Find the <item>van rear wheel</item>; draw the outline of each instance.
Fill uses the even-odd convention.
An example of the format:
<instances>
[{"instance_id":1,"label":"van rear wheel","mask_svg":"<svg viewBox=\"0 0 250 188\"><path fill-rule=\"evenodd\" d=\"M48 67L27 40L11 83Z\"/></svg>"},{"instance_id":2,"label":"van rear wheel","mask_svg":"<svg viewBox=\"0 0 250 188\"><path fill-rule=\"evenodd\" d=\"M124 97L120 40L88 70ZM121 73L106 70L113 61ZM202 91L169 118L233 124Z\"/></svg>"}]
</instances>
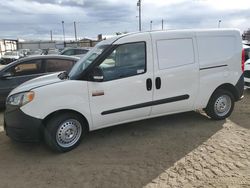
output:
<instances>
[{"instance_id":1,"label":"van rear wheel","mask_svg":"<svg viewBox=\"0 0 250 188\"><path fill-rule=\"evenodd\" d=\"M55 151L60 152L66 152L71 150L78 146L82 138L85 134L87 132L86 125L82 118L77 114L71 113L62 113L51 118L47 123L45 128L44 135L45 141L49 147Z\"/></svg>"},{"instance_id":2,"label":"van rear wheel","mask_svg":"<svg viewBox=\"0 0 250 188\"><path fill-rule=\"evenodd\" d=\"M206 108L205 111L209 117L210 116L213 119L217 120L221 120L226 118L230 116L234 108L234 98L231 92L228 91L223 89L218 89L212 96L210 99Z\"/></svg>"}]
</instances>

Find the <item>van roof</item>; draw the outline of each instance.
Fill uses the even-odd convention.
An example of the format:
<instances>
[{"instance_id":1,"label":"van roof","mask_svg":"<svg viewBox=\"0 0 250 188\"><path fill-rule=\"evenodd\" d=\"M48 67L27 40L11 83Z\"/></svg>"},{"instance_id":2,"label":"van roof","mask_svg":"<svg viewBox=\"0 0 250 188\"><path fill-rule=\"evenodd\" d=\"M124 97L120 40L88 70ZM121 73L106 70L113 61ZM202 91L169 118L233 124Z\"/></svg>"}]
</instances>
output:
<instances>
[{"instance_id":1,"label":"van roof","mask_svg":"<svg viewBox=\"0 0 250 188\"><path fill-rule=\"evenodd\" d=\"M234 28L215 28L211 29L178 29L160 30L149 31L137 32L133 32L120 35L113 37L110 38L102 41L101 44L103 45L107 44L111 44L118 40L119 39L127 36L136 35L144 35L150 33L154 34L155 33L189 33L198 33L215 32L221 33L224 32L235 32L235 31L239 32L239 30Z\"/></svg>"}]
</instances>

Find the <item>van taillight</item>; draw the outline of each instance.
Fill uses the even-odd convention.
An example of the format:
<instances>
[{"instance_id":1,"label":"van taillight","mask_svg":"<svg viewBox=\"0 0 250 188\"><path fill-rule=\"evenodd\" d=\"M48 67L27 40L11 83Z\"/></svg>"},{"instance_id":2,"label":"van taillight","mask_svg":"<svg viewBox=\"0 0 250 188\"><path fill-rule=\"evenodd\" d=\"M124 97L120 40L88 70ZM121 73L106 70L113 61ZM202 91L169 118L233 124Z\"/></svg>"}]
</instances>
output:
<instances>
[{"instance_id":1,"label":"van taillight","mask_svg":"<svg viewBox=\"0 0 250 188\"><path fill-rule=\"evenodd\" d=\"M243 73L244 72L244 68L245 60L245 50L243 48L242 53L242 66L241 64L242 68Z\"/></svg>"}]
</instances>

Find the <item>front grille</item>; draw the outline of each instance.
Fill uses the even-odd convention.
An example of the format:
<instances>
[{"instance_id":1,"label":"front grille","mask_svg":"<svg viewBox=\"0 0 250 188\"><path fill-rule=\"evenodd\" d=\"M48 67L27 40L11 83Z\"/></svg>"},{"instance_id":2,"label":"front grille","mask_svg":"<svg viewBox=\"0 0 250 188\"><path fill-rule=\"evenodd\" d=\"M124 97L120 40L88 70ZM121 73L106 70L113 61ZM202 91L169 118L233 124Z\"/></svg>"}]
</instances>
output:
<instances>
[{"instance_id":1,"label":"front grille","mask_svg":"<svg viewBox=\"0 0 250 188\"><path fill-rule=\"evenodd\" d=\"M250 71L249 70L245 70L247 71L244 71L244 77L246 78L250 78Z\"/></svg>"},{"instance_id":2,"label":"front grille","mask_svg":"<svg viewBox=\"0 0 250 188\"><path fill-rule=\"evenodd\" d=\"M250 87L250 82L245 82L245 86L246 86Z\"/></svg>"}]
</instances>

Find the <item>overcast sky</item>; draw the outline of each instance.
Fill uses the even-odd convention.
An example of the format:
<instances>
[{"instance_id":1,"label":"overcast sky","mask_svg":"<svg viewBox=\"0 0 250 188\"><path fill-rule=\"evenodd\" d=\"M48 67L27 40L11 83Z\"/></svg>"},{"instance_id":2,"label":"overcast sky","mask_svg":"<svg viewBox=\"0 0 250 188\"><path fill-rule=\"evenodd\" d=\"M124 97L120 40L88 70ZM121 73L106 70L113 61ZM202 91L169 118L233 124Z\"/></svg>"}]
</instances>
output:
<instances>
[{"instance_id":1,"label":"overcast sky","mask_svg":"<svg viewBox=\"0 0 250 188\"><path fill-rule=\"evenodd\" d=\"M118 32L132 32L138 30L138 13L137 0L0 0L0 38L27 39L32 39L36 40L45 39L50 39L50 30L53 30L53 38L56 40L62 40L62 19L65 24L65 29L66 39L70 39L74 38L74 30L73 23L76 22L78 38L82 38L87 37L94 38L101 33L105 35L112 35ZM250 4L249 0L161 0L142 0L142 29L145 31L150 29L150 21L153 20L153 30L161 29L161 20L164 19L164 29L202 28L213 28L218 27L218 21L221 20L221 27L234 27L238 28L242 31L250 27Z\"/></svg>"}]
</instances>

